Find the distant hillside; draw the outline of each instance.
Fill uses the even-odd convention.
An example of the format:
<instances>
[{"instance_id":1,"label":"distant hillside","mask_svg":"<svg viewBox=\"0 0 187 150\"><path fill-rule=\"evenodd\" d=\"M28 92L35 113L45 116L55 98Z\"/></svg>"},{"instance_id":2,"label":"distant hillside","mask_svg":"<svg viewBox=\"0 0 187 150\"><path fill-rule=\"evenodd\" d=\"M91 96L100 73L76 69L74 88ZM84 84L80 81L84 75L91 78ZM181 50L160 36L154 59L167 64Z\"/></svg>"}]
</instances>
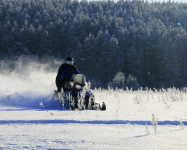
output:
<instances>
[{"instance_id":1,"label":"distant hillside","mask_svg":"<svg viewBox=\"0 0 187 150\"><path fill-rule=\"evenodd\" d=\"M157 88L174 86L179 87L187 86L187 8L187 4L167 2L168 3L154 3L142 2L138 0L128 1L121 0L117 2L110 1L92 2L85 1L57 0L0 0L0 59L14 59L22 55L33 55L40 58L45 57L63 58L70 55L74 57L77 65L80 71L87 75L90 80L94 81L95 86L107 87L110 81L115 78L110 84L112 86L118 86L117 82L124 82L123 86L128 86L132 87L131 84L127 84L127 77L131 74L130 80L138 82L140 86L156 87ZM114 76L117 72L121 72L121 76Z\"/></svg>"}]
</instances>

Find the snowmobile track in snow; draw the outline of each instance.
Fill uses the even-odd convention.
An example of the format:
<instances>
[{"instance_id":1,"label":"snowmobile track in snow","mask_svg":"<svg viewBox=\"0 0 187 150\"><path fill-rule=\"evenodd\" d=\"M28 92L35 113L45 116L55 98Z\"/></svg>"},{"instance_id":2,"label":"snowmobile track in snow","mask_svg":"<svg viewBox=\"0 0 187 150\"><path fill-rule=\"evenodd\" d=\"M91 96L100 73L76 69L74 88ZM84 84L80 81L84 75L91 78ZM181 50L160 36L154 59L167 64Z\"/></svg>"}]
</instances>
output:
<instances>
[{"instance_id":1,"label":"snowmobile track in snow","mask_svg":"<svg viewBox=\"0 0 187 150\"><path fill-rule=\"evenodd\" d=\"M93 120L89 121L73 120L0 120L0 125L3 124L107 124L111 125L116 124L123 124L140 125L152 125L152 122L150 121L138 121L122 120ZM181 124L180 121L158 121L158 125L179 125ZM181 122L185 125L187 125L187 121L185 121Z\"/></svg>"}]
</instances>

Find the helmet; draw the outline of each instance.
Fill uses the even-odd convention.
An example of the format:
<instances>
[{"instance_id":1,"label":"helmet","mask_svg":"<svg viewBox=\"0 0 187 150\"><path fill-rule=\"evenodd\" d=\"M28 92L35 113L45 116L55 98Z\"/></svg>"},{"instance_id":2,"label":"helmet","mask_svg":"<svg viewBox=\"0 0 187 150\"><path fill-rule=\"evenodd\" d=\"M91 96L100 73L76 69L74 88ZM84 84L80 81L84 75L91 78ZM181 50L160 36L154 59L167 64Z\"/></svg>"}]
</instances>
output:
<instances>
[{"instance_id":1,"label":"helmet","mask_svg":"<svg viewBox=\"0 0 187 150\"><path fill-rule=\"evenodd\" d=\"M74 61L72 57L68 57L67 56L66 61Z\"/></svg>"},{"instance_id":2,"label":"helmet","mask_svg":"<svg viewBox=\"0 0 187 150\"><path fill-rule=\"evenodd\" d=\"M73 65L74 61L72 57L67 57L66 59L66 63L70 65Z\"/></svg>"}]
</instances>

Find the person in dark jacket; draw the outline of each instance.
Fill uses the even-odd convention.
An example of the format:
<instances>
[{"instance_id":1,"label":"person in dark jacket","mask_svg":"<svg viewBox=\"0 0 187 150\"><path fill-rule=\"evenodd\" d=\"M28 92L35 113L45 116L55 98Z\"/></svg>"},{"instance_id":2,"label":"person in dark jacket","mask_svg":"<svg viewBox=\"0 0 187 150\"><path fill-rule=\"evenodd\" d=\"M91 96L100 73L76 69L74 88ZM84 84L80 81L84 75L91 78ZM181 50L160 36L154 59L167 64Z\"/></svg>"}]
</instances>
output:
<instances>
[{"instance_id":1,"label":"person in dark jacket","mask_svg":"<svg viewBox=\"0 0 187 150\"><path fill-rule=\"evenodd\" d=\"M63 87L64 92L65 91L68 89L65 88L65 84L68 80L69 81L73 80L74 75L79 74L80 74L80 73L76 67L74 65L74 61L72 57L67 57L66 60L66 62L61 65L58 71L58 73L56 77L56 81L57 91L60 92Z\"/></svg>"}]
</instances>

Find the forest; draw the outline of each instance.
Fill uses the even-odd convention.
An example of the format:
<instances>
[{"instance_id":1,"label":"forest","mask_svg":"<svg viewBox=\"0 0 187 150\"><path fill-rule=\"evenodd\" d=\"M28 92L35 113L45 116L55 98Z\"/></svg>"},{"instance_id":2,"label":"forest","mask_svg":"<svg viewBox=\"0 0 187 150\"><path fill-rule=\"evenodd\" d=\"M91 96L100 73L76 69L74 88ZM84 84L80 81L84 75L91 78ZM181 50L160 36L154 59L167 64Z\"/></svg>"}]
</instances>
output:
<instances>
[{"instance_id":1,"label":"forest","mask_svg":"<svg viewBox=\"0 0 187 150\"><path fill-rule=\"evenodd\" d=\"M44 58L49 59L55 59L60 60L70 56L75 59L75 64L81 73L85 74L92 83L93 87L98 87L107 88L108 86L122 88L131 88L136 89L140 87L156 88L156 89L172 87L182 88L187 86L187 3L165 2L151 2L136 0L103 1L71 0L0 0L0 60L15 60L21 56L31 56L40 59Z\"/></svg>"}]
</instances>

